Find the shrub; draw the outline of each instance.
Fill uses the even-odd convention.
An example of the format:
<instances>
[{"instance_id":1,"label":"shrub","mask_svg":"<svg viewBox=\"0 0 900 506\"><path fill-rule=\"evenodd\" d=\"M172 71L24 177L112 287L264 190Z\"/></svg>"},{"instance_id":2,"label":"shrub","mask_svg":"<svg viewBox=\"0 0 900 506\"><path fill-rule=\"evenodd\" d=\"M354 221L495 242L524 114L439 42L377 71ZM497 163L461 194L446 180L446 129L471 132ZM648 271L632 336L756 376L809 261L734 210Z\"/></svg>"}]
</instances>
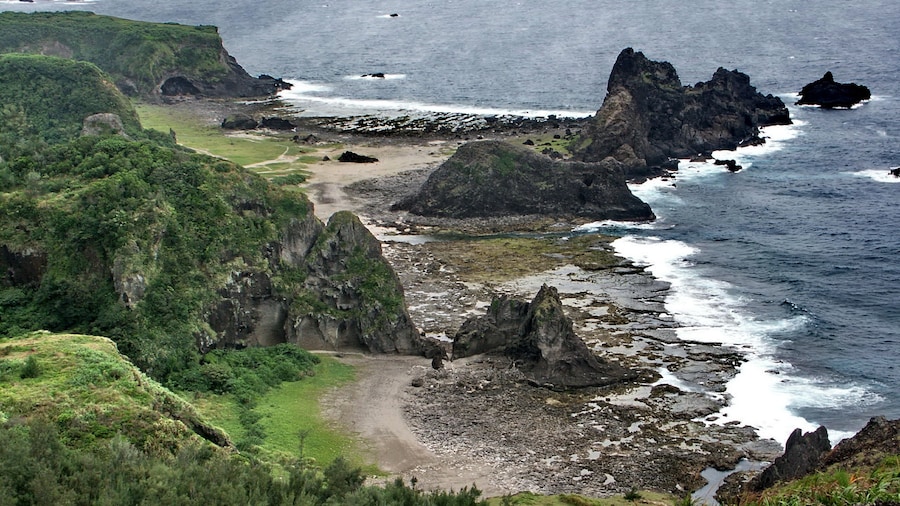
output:
<instances>
[{"instance_id":1,"label":"shrub","mask_svg":"<svg viewBox=\"0 0 900 506\"><path fill-rule=\"evenodd\" d=\"M34 355L29 355L25 362L20 375L21 379L35 378L39 377L41 373L41 369L39 363Z\"/></svg>"}]
</instances>

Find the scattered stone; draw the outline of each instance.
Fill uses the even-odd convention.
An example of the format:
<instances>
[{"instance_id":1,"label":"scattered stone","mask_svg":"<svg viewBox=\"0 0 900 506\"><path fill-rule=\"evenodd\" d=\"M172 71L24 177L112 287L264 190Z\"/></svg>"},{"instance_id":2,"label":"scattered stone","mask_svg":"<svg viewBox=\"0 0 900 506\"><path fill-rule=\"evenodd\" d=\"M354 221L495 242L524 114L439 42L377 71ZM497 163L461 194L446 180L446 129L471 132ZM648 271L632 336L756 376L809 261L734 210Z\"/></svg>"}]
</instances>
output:
<instances>
[{"instance_id":1,"label":"scattered stone","mask_svg":"<svg viewBox=\"0 0 900 506\"><path fill-rule=\"evenodd\" d=\"M854 83L839 83L834 81L833 75L829 70L822 78L803 87L800 92L800 99L796 104L801 105L818 105L823 108L829 109L836 108L849 108L863 101L871 98L870 90L865 86Z\"/></svg>"},{"instance_id":2,"label":"scattered stone","mask_svg":"<svg viewBox=\"0 0 900 506\"><path fill-rule=\"evenodd\" d=\"M522 145L533 146L535 144L533 140L529 139L528 139L522 143L524 144Z\"/></svg>"}]
</instances>

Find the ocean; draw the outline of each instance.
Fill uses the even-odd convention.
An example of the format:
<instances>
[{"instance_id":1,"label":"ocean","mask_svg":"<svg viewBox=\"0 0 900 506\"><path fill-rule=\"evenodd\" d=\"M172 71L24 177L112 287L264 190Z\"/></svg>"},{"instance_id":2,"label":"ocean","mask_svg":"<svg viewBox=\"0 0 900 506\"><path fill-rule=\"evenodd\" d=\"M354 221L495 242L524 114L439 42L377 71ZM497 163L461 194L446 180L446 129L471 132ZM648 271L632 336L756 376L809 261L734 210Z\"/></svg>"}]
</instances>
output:
<instances>
[{"instance_id":1,"label":"ocean","mask_svg":"<svg viewBox=\"0 0 900 506\"><path fill-rule=\"evenodd\" d=\"M900 165L900 36L900 3L887 0L818 0L648 1L572 0L551 3L532 0L320 1L156 0L35 1L31 3L5 0L0 9L17 11L79 9L132 19L218 26L226 47L251 74L269 73L296 83L283 97L310 115L397 114L441 112L584 117L600 108L611 68L620 50L632 46L652 59L672 62L685 85L707 80L719 66L746 72L759 91L780 96L789 106L794 125L766 129L767 144L721 155L736 159L745 169L737 173L705 163L683 163L674 182L652 181L632 188L660 217L648 226L598 222L575 233L613 233L617 251L673 285L665 306L681 325L678 334L684 340L722 343L742 351L748 359L727 389L732 398L726 416L756 427L761 435L783 442L795 426L808 430L824 424L836 440L860 429L871 416L900 417L900 180L887 175L889 167ZM848 111L794 106L797 90L831 70L838 81L862 83L872 89L873 99ZM384 72L384 79L361 76Z\"/></svg>"}]
</instances>

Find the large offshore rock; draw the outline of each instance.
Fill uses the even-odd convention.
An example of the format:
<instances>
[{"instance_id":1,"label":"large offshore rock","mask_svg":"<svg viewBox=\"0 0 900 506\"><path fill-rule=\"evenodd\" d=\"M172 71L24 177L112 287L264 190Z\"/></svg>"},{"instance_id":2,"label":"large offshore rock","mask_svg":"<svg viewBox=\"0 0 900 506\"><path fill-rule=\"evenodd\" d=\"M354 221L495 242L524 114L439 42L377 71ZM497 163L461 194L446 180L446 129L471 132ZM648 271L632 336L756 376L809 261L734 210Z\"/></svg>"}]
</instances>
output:
<instances>
[{"instance_id":1,"label":"large offshore rock","mask_svg":"<svg viewBox=\"0 0 900 506\"><path fill-rule=\"evenodd\" d=\"M620 53L609 78L606 97L600 109L578 143L576 158L586 161L599 161L611 157L624 164L626 177L632 179L658 175L666 168L674 165L671 159L684 158L721 149L732 149L743 144L759 142L759 126L790 123L788 110L779 98L757 92L746 74L719 68L709 81L683 87L674 68L670 63L652 61L629 47Z\"/></svg>"},{"instance_id":2,"label":"large offshore rock","mask_svg":"<svg viewBox=\"0 0 900 506\"><path fill-rule=\"evenodd\" d=\"M806 85L800 90L800 99L796 104L801 105L818 105L823 108L849 108L864 100L871 99L870 90L865 86L854 83L839 83L835 81L832 73L828 70L822 78Z\"/></svg>"},{"instance_id":3,"label":"large offshore rock","mask_svg":"<svg viewBox=\"0 0 900 506\"><path fill-rule=\"evenodd\" d=\"M456 218L493 217L520 215L575 216L596 220L652 220L654 216L649 206L633 195L627 186L619 164L612 159L598 163L571 162L554 160L531 149L499 141L480 141L465 144L449 159L431 174L418 193L394 205L394 209L404 209L418 215Z\"/></svg>"},{"instance_id":4,"label":"large offshore rock","mask_svg":"<svg viewBox=\"0 0 900 506\"><path fill-rule=\"evenodd\" d=\"M636 378L634 371L597 357L574 332L571 321L564 313L556 288L544 285L531 303L502 298L494 300L485 317L472 318L463 324L453 341L453 357L458 358L483 353L501 353L513 360L531 382L538 385L560 390L608 385Z\"/></svg>"}]
</instances>

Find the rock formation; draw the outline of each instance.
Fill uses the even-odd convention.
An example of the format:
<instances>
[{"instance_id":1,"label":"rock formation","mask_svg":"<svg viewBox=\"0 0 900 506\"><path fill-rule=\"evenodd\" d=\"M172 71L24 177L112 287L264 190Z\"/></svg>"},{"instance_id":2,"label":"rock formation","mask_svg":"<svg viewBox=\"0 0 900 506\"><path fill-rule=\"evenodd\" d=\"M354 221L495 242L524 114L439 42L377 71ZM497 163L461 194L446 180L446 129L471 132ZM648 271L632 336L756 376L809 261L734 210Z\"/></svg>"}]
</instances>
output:
<instances>
[{"instance_id":1,"label":"rock formation","mask_svg":"<svg viewBox=\"0 0 900 506\"><path fill-rule=\"evenodd\" d=\"M586 161L600 161L610 157L624 164L626 178L633 179L653 177L678 164L671 159L684 158L721 149L731 149L747 143L759 142L759 126L790 123L788 110L779 98L758 93L744 73L719 68L710 80L691 87L682 85L673 66L667 62L653 62L629 47L620 53L609 78L607 94L600 109L575 146L576 158Z\"/></svg>"},{"instance_id":2,"label":"rock formation","mask_svg":"<svg viewBox=\"0 0 900 506\"><path fill-rule=\"evenodd\" d=\"M539 154L528 148L497 141L480 141L465 144L449 159L433 172L418 193L396 204L394 209L404 209L419 215L457 218L494 217L513 215L575 216L596 220L606 219L636 221L655 219L650 207L632 194L626 184L619 163L611 159L596 163L561 161Z\"/></svg>"},{"instance_id":3,"label":"rock formation","mask_svg":"<svg viewBox=\"0 0 900 506\"><path fill-rule=\"evenodd\" d=\"M871 99L870 90L865 86L854 83L839 83L835 81L832 73L828 70L822 78L804 86L800 92L800 99L796 104L801 105L818 105L823 108L829 109L834 108L849 108L864 100Z\"/></svg>"},{"instance_id":4,"label":"rock formation","mask_svg":"<svg viewBox=\"0 0 900 506\"><path fill-rule=\"evenodd\" d=\"M304 283L305 288L319 297L312 305L305 301L294 301L290 309L290 317L286 323L288 340L308 349L322 349L361 348L370 352L387 353L420 354L425 352L427 347L414 326L405 307L402 286L395 272L383 257L380 243L351 212L343 211L333 215L305 258L309 273Z\"/></svg>"},{"instance_id":5,"label":"rock formation","mask_svg":"<svg viewBox=\"0 0 900 506\"><path fill-rule=\"evenodd\" d=\"M242 113L239 113L230 115L223 119L220 128L232 130L250 130L255 129L259 126L259 122L250 115Z\"/></svg>"},{"instance_id":6,"label":"rock formation","mask_svg":"<svg viewBox=\"0 0 900 506\"><path fill-rule=\"evenodd\" d=\"M224 48L220 48L220 61L224 62L226 69L225 75L218 79L213 80L198 76L177 73L165 79L159 86L159 93L164 96L199 96L219 98L250 97L269 96L283 89L291 89L291 84L279 78L263 75L252 77Z\"/></svg>"},{"instance_id":7,"label":"rock formation","mask_svg":"<svg viewBox=\"0 0 900 506\"><path fill-rule=\"evenodd\" d=\"M471 318L463 324L453 340L453 357L457 358L484 353L501 353L512 359L532 383L559 390L608 385L635 378L636 374L630 370L597 357L573 331L571 321L565 315L556 289L544 285L531 303L501 297L494 300L484 317Z\"/></svg>"},{"instance_id":8,"label":"rock formation","mask_svg":"<svg viewBox=\"0 0 900 506\"><path fill-rule=\"evenodd\" d=\"M351 151L345 151L339 156L338 161L348 163L373 163L378 162L378 158L358 154Z\"/></svg>"},{"instance_id":9,"label":"rock formation","mask_svg":"<svg viewBox=\"0 0 900 506\"><path fill-rule=\"evenodd\" d=\"M832 449L831 448L826 427L820 426L815 432L802 433L801 429L795 429L786 442L784 454L780 457L776 458L774 462L750 482L749 486L751 490L760 491L770 487L780 481L786 481L801 477L813 471L818 467L823 456Z\"/></svg>"}]
</instances>

